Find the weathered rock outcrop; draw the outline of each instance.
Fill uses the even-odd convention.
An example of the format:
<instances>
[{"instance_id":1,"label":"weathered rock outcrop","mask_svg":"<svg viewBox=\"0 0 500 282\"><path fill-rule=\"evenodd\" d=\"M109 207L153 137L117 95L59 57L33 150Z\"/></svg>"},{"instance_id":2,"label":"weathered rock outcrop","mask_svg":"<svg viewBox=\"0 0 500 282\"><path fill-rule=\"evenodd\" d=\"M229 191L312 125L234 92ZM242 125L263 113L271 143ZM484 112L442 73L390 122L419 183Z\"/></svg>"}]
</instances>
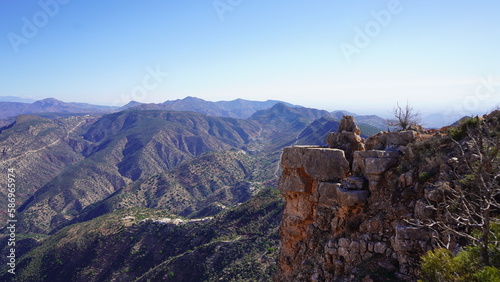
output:
<instances>
[{"instance_id":1,"label":"weathered rock outcrop","mask_svg":"<svg viewBox=\"0 0 500 282\"><path fill-rule=\"evenodd\" d=\"M353 116L343 116L337 132L332 132L327 135L326 141L330 148L340 149L344 151L347 159L352 164L353 156L354 151L361 151L365 150L364 141L360 136L360 131L359 127L355 124Z\"/></svg>"},{"instance_id":2,"label":"weathered rock outcrop","mask_svg":"<svg viewBox=\"0 0 500 282\"><path fill-rule=\"evenodd\" d=\"M379 185L379 181L387 170L395 165L398 161L399 153L392 151L370 150L366 151L360 151L354 152L353 169L354 174L361 176L368 180L369 184L370 190L371 191L375 190Z\"/></svg>"},{"instance_id":3,"label":"weathered rock outcrop","mask_svg":"<svg viewBox=\"0 0 500 282\"><path fill-rule=\"evenodd\" d=\"M279 189L286 200L281 229L281 252L278 271L275 277L275 281L360 281L364 278L369 282L386 276L388 279L414 281L417 274L420 255L431 248L431 237L426 231L409 225L402 219L415 210L415 198L400 196L411 192L404 190L416 182L411 172L399 175L396 168L400 157L400 150L394 150L413 142L418 137L416 132L385 133L371 139L370 150L365 151L354 122L348 117L343 120L342 131L330 134L327 139L330 148L297 146L286 148L283 153L281 165L283 170L279 183ZM423 206L422 213L426 214Z\"/></svg>"},{"instance_id":4,"label":"weathered rock outcrop","mask_svg":"<svg viewBox=\"0 0 500 282\"><path fill-rule=\"evenodd\" d=\"M385 150L390 149L395 150L399 149L403 146L405 146L410 143L415 141L421 136L418 132L411 130L405 130L407 131L391 132L381 132L375 135L368 138L365 143L367 150Z\"/></svg>"}]
</instances>

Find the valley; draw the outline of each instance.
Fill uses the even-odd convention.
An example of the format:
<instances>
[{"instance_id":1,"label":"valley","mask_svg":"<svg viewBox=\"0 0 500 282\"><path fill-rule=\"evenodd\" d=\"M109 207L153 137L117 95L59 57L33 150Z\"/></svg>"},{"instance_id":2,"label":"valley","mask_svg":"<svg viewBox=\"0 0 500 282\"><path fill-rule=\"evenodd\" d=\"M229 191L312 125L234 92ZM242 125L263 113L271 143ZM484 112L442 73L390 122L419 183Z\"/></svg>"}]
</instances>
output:
<instances>
[{"instance_id":1,"label":"valley","mask_svg":"<svg viewBox=\"0 0 500 282\"><path fill-rule=\"evenodd\" d=\"M210 281L337 282L500 281L500 68L495 56L500 45L498 34L500 1L340 1L90 1L42 0L34 1L0 1L1 34L0 147L0 282L93 282Z\"/></svg>"},{"instance_id":2,"label":"valley","mask_svg":"<svg viewBox=\"0 0 500 282\"><path fill-rule=\"evenodd\" d=\"M237 107L230 112L238 112L241 105L247 108L243 118L228 113L229 102L223 106L189 97L183 100L156 106L141 104L110 113L60 114L53 112L49 114L21 115L6 120L0 131L1 163L18 171L17 194L18 199L17 222L18 270L22 277L44 277L52 281L99 281L103 280L140 281L175 278L179 281L210 281L218 277L234 278L243 275L240 269L252 264L255 272L244 274L269 280L274 272L279 249L278 232L283 202L276 189L280 172L279 161L283 147L300 144L324 145L327 133L338 129L339 121L331 113L271 101L266 104L248 101L234 101ZM181 266L194 257L201 263L209 265L186 273ZM366 123L362 134L371 134L380 130ZM61 269L62 275L51 277L47 270ZM155 257L152 262L145 262L143 257ZM175 106L194 111L176 111ZM0 204L7 206L5 193ZM7 214L2 213L3 222L7 222ZM99 257L93 249L100 248ZM116 255L126 255L125 260ZM3 178L0 185L7 185ZM215 272L206 272L211 267ZM168 245L174 249L164 249Z\"/></svg>"}]
</instances>

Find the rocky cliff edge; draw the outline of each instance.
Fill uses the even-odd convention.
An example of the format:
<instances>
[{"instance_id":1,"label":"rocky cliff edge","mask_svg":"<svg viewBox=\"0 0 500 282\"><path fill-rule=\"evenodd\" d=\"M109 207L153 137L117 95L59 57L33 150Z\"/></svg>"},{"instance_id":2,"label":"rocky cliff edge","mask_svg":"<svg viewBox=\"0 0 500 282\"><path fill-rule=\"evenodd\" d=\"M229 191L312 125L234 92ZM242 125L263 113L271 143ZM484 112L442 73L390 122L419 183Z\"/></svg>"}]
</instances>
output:
<instances>
[{"instance_id":1,"label":"rocky cliff edge","mask_svg":"<svg viewBox=\"0 0 500 282\"><path fill-rule=\"evenodd\" d=\"M406 145L421 138L420 133L414 131L384 132L364 140L359 135L359 129L351 116L344 116L338 131L327 136L328 148L305 146L293 146L284 149L281 160L282 173L279 183L279 189L286 201L281 228L281 253L275 281L370 281L385 280L411 281L415 280L419 263L419 257L426 251L432 248L430 235L425 231L409 225L402 219L413 216L415 209L415 195L405 195L414 189L404 189L417 183L413 172L399 173L396 168Z\"/></svg>"}]
</instances>

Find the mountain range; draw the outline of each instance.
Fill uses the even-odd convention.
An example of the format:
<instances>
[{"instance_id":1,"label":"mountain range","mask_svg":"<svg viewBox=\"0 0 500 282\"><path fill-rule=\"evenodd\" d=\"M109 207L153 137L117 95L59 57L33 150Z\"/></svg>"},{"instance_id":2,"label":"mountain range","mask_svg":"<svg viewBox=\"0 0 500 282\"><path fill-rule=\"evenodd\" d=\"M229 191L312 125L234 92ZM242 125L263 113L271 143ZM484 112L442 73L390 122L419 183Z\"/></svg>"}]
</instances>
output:
<instances>
[{"instance_id":1,"label":"mountain range","mask_svg":"<svg viewBox=\"0 0 500 282\"><path fill-rule=\"evenodd\" d=\"M17 225L19 252L18 270L22 277L43 276L52 281L116 279L122 281L195 277L207 280L239 274L251 264L253 269L263 269L250 275L266 280L270 278L276 263L279 218L282 210L282 201L275 189L280 169L278 163L284 146L307 144L325 145L326 134L339 128L339 121L334 114L320 110L301 107L275 101L259 102L240 100L229 102L208 102L195 98L189 98L158 104L132 104L122 110L83 104L65 103L51 98L22 106L28 112L4 119L0 132L0 161L5 168L14 168L16 172ZM204 260L205 267L184 273L181 267L194 257ZM362 123L362 134L369 136L382 129ZM1 190L0 205L7 206L7 190ZM110 261L103 261L92 251L96 245L102 246L100 255ZM153 262L142 262L137 258L155 253ZM51 277L48 269L62 269L58 277ZM6 210L1 210L2 222L7 222ZM194 234L189 241L184 240L185 234ZM0 185L7 186L7 179L1 178ZM116 253L127 254L125 259L117 257ZM157 246L168 243L173 249ZM367 121L378 119L366 116Z\"/></svg>"},{"instance_id":2,"label":"mountain range","mask_svg":"<svg viewBox=\"0 0 500 282\"><path fill-rule=\"evenodd\" d=\"M98 114L109 113L116 108L111 107L94 105L82 103L66 103L53 98L48 98L31 103L15 102L0 102L0 119L16 116L23 114L44 113L56 113L68 115L69 114L86 114L91 113Z\"/></svg>"},{"instance_id":3,"label":"mountain range","mask_svg":"<svg viewBox=\"0 0 500 282\"><path fill-rule=\"evenodd\" d=\"M338 121L330 112L269 101L252 104L261 106L274 103L270 108L256 111L246 119L215 116L199 113L214 111L214 103L190 97L183 100L165 104L184 107L191 102L199 112L152 109L139 105L117 112L101 115L76 115L59 117L39 115L18 115L10 125L0 128L0 148L2 155L1 161L5 167L17 167L20 180L18 198L21 203L18 213L22 221L20 228L23 232L46 233L72 222L83 210L113 195L128 198L131 204L108 198L108 202L117 202L116 207L139 204L149 208L165 207L166 198L176 200L170 211L183 216L210 213L202 210L212 208L217 199L224 198L222 205L232 205L247 200L260 187L276 181L275 170L282 147L296 144L313 144L324 145L326 133L338 129ZM40 109L69 112L77 107L73 104L60 102L52 98L32 103ZM232 172L224 179L201 180L199 175L205 175L221 158L227 160L220 164L222 170ZM136 190L147 178L155 175L162 181L152 181L153 186L147 186L147 191L162 191L152 202ZM380 130L368 124L361 124L363 133L370 136ZM193 161L203 168L191 173L188 165L178 166ZM239 100L223 104L251 105L250 101ZM223 171L219 170L208 175L223 175ZM234 188L245 195L232 195ZM220 152L219 155L205 155L212 152ZM7 204L4 196L0 204ZM103 109L84 106L88 109ZM161 175L168 172L170 176ZM228 181L233 178L239 181Z\"/></svg>"},{"instance_id":4,"label":"mountain range","mask_svg":"<svg viewBox=\"0 0 500 282\"><path fill-rule=\"evenodd\" d=\"M298 107L285 102L275 100L259 101L251 101L242 99L238 99L230 101L223 101L213 102L194 97L185 97L187 98L177 100L167 101L157 104L144 104L133 101L117 110L122 110L130 108L133 108L137 110L162 110L185 111L190 111L215 116L228 117L244 119L248 118L258 111L270 108L278 103L282 103L290 107Z\"/></svg>"},{"instance_id":5,"label":"mountain range","mask_svg":"<svg viewBox=\"0 0 500 282\"><path fill-rule=\"evenodd\" d=\"M132 101L121 107L102 106L83 103L65 102L52 98L47 98L39 101L27 102L28 100L11 96L0 96L0 119L4 119L17 116L23 114L33 114L49 118L63 117L73 115L83 115L87 114L96 115L122 111L128 109L145 110L186 111L196 112L208 115L223 117L230 117L242 119L248 118L258 111L268 109L279 103L283 104L289 107L302 108L299 106L277 100L257 101L253 101L241 99L213 102L194 97L187 97L183 99L172 100L161 103L143 103ZM344 111L335 111L328 114L335 118L340 120L343 114L355 115L361 122L375 126L383 129L385 126L385 119L375 116L368 116L358 115Z\"/></svg>"},{"instance_id":6,"label":"mountain range","mask_svg":"<svg viewBox=\"0 0 500 282\"><path fill-rule=\"evenodd\" d=\"M143 103L132 101L121 107L102 106L82 103L71 103L63 102L53 98L49 98L37 101L31 99L12 96L0 96L0 127L13 121L4 119L22 114L32 114L41 115L50 118L79 114L83 115L88 114L101 114L114 112L132 108L140 110L159 110L192 111L214 116L229 117L244 119L248 118L253 115L256 111L267 109L278 103L282 103L290 107L301 107L286 102L274 100L260 101L254 101L239 99L228 101L221 101L213 102L194 97L187 97L183 99L171 100L160 103ZM387 130L386 120L375 115L358 115L351 112L341 110L337 110L330 113L333 117L340 120L343 115L350 115L355 116L357 121L365 124L369 124L383 130ZM438 128L449 125L461 117L459 116L446 116L442 113L424 114L423 119L424 128Z\"/></svg>"}]
</instances>

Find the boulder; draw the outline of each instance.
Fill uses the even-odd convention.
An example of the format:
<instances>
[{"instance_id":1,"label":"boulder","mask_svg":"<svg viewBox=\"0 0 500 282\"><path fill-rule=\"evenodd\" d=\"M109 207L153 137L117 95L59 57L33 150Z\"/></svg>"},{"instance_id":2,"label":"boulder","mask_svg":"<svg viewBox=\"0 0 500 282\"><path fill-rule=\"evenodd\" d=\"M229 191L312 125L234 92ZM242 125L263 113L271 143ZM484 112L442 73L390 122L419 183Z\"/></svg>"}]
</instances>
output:
<instances>
[{"instance_id":1,"label":"boulder","mask_svg":"<svg viewBox=\"0 0 500 282\"><path fill-rule=\"evenodd\" d=\"M357 175L363 175L370 180L369 176L377 175L381 175L398 162L399 154L400 153L393 151L369 150L367 151L358 151L354 152L353 168L353 172Z\"/></svg>"},{"instance_id":2,"label":"boulder","mask_svg":"<svg viewBox=\"0 0 500 282\"><path fill-rule=\"evenodd\" d=\"M341 183L323 182L319 182L317 185L318 202L320 206L327 207L332 207L336 205L344 206L346 207L353 206L357 204L362 204L366 203L369 196L370 192L366 190L354 190L346 189L342 187Z\"/></svg>"},{"instance_id":3,"label":"boulder","mask_svg":"<svg viewBox=\"0 0 500 282\"><path fill-rule=\"evenodd\" d=\"M385 149L386 137L387 132L380 132L376 134L367 138L365 141L365 149L368 150L383 150Z\"/></svg>"},{"instance_id":4,"label":"boulder","mask_svg":"<svg viewBox=\"0 0 500 282\"><path fill-rule=\"evenodd\" d=\"M413 185L414 180L413 173L414 175L413 170L408 171L408 172L401 174L398 180L400 185L400 187L409 187L412 185Z\"/></svg>"},{"instance_id":5,"label":"boulder","mask_svg":"<svg viewBox=\"0 0 500 282\"><path fill-rule=\"evenodd\" d=\"M354 117L349 115L344 115L340 123L338 130L339 133L346 132L351 132L357 134L355 135L360 135L360 130L358 126L356 124L354 120Z\"/></svg>"},{"instance_id":6,"label":"boulder","mask_svg":"<svg viewBox=\"0 0 500 282\"><path fill-rule=\"evenodd\" d=\"M350 239L346 238L340 238L338 243L339 245L339 247L343 247L348 248L350 244Z\"/></svg>"},{"instance_id":7,"label":"boulder","mask_svg":"<svg viewBox=\"0 0 500 282\"><path fill-rule=\"evenodd\" d=\"M353 159L353 152L356 151L365 149L364 143L364 139L360 137L360 130L357 126L354 121L354 117L350 116L343 116L341 123L339 127L338 132L332 132L327 135L326 141L330 148L344 150L346 158L351 164Z\"/></svg>"},{"instance_id":8,"label":"boulder","mask_svg":"<svg viewBox=\"0 0 500 282\"><path fill-rule=\"evenodd\" d=\"M304 167L304 157L306 153L307 150L311 148L319 148L321 147L311 146L294 146L290 147L283 148L283 152L281 158L281 167L284 168L300 168Z\"/></svg>"},{"instance_id":9,"label":"boulder","mask_svg":"<svg viewBox=\"0 0 500 282\"><path fill-rule=\"evenodd\" d=\"M357 204L365 204L370 194L370 192L366 190L352 190L344 189L339 187L337 190L336 194L337 198L337 202L342 206L353 206Z\"/></svg>"},{"instance_id":10,"label":"boulder","mask_svg":"<svg viewBox=\"0 0 500 282\"><path fill-rule=\"evenodd\" d=\"M289 169L303 169L306 174L313 179L319 181L333 181L345 178L349 172L349 164L345 157L344 151L338 149L334 149L306 146L292 146L284 149L281 160L281 165L284 170Z\"/></svg>"},{"instance_id":11,"label":"boulder","mask_svg":"<svg viewBox=\"0 0 500 282\"><path fill-rule=\"evenodd\" d=\"M396 239L417 240L429 240L431 237L428 231L427 231L422 228L411 226L397 226L396 229Z\"/></svg>"},{"instance_id":12,"label":"boulder","mask_svg":"<svg viewBox=\"0 0 500 282\"><path fill-rule=\"evenodd\" d=\"M330 148L340 149L344 151L347 159L352 164L353 156L353 152L357 151L361 151L365 150L364 140L358 135L352 132L345 132L339 133L331 132L326 136L326 141Z\"/></svg>"},{"instance_id":13,"label":"boulder","mask_svg":"<svg viewBox=\"0 0 500 282\"><path fill-rule=\"evenodd\" d=\"M338 252L339 256L344 257L342 258L347 259L349 257L350 253L348 248L346 247L339 247Z\"/></svg>"},{"instance_id":14,"label":"boulder","mask_svg":"<svg viewBox=\"0 0 500 282\"><path fill-rule=\"evenodd\" d=\"M380 254L384 254L388 247L387 243L383 242L376 242L374 246L374 252Z\"/></svg>"},{"instance_id":15,"label":"boulder","mask_svg":"<svg viewBox=\"0 0 500 282\"><path fill-rule=\"evenodd\" d=\"M345 157L344 151L338 149L320 148L308 148L303 159L305 172L313 179L319 181L334 181L346 178L349 172L349 164Z\"/></svg>"},{"instance_id":16,"label":"boulder","mask_svg":"<svg viewBox=\"0 0 500 282\"><path fill-rule=\"evenodd\" d=\"M319 182L317 185L317 192L319 196L318 203L322 206L331 207L335 205L337 201L337 189L339 188L341 184L339 183L323 182Z\"/></svg>"},{"instance_id":17,"label":"boulder","mask_svg":"<svg viewBox=\"0 0 500 282\"><path fill-rule=\"evenodd\" d=\"M415 141L420 137L419 133L413 130L404 130L406 131L390 132L382 132L372 136L367 139L365 143L365 148L368 150L384 150L392 148L399 148Z\"/></svg>"},{"instance_id":18,"label":"boulder","mask_svg":"<svg viewBox=\"0 0 500 282\"><path fill-rule=\"evenodd\" d=\"M365 190L367 185L367 182L365 178L361 176L351 176L344 180L342 184L346 189L355 190Z\"/></svg>"},{"instance_id":19,"label":"boulder","mask_svg":"<svg viewBox=\"0 0 500 282\"><path fill-rule=\"evenodd\" d=\"M350 251L353 252L359 253L360 251L360 243L357 241L352 241L349 246Z\"/></svg>"},{"instance_id":20,"label":"boulder","mask_svg":"<svg viewBox=\"0 0 500 282\"><path fill-rule=\"evenodd\" d=\"M393 132L387 133L386 138L386 146L405 146L410 143L415 141L419 135L420 134L415 131L411 130L407 130L405 131Z\"/></svg>"}]
</instances>

